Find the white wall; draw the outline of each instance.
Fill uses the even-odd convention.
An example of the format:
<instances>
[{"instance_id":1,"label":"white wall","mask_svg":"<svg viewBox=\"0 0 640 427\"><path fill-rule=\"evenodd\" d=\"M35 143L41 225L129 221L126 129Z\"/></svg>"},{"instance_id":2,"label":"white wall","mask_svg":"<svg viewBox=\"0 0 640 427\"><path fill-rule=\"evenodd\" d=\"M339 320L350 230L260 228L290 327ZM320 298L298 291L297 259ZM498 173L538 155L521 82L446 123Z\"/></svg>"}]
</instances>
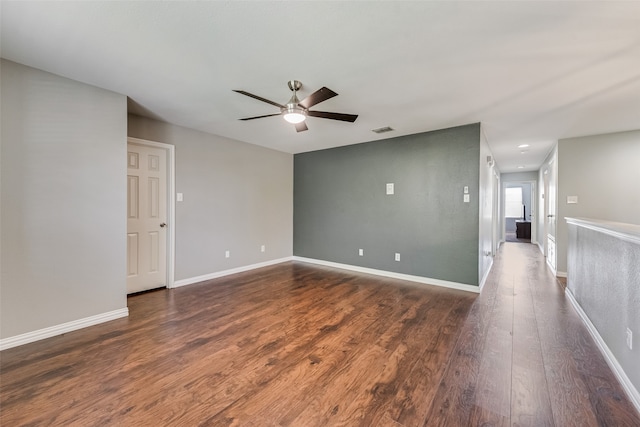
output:
<instances>
[{"instance_id":1,"label":"white wall","mask_svg":"<svg viewBox=\"0 0 640 427\"><path fill-rule=\"evenodd\" d=\"M559 273L566 272L567 264L567 255L568 229L564 217L581 217L628 223L640 225L640 130L567 139L563 139L558 142L558 178L557 269ZM567 204L567 196L578 196L578 204Z\"/></svg>"},{"instance_id":2,"label":"white wall","mask_svg":"<svg viewBox=\"0 0 640 427\"><path fill-rule=\"evenodd\" d=\"M494 231L497 226L498 218L495 214L497 210L494 205L498 203L499 198L495 191L498 187L496 184L498 174L497 167L493 161L489 166L487 158L492 155L484 133L481 130L480 145L479 190L479 250L478 254L479 278L479 282L482 286L482 280L488 272L491 267L494 249L498 245L493 243Z\"/></svg>"},{"instance_id":3,"label":"white wall","mask_svg":"<svg viewBox=\"0 0 640 427\"><path fill-rule=\"evenodd\" d=\"M1 200L0 213L1 268L0 338L7 338L117 310L126 309L126 258L125 253L126 219L126 97L8 61L1 60Z\"/></svg>"},{"instance_id":4,"label":"white wall","mask_svg":"<svg viewBox=\"0 0 640 427\"><path fill-rule=\"evenodd\" d=\"M184 202L176 202L176 255L175 278L177 282L228 270L292 256L293 228L293 155L137 116L129 115L128 136L175 145L176 163L176 192L183 192ZM225 250L230 250L231 258L225 258ZM261 245L266 245L266 252L260 252Z\"/></svg>"}]
</instances>

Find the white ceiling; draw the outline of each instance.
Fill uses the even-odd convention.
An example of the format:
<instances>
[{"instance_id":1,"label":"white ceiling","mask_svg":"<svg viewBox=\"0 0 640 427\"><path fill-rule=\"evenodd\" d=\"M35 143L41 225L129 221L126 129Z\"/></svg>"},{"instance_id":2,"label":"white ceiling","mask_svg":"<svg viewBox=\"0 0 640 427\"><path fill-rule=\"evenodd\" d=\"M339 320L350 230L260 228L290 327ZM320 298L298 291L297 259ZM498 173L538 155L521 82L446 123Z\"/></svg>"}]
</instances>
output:
<instances>
[{"instance_id":1,"label":"white ceiling","mask_svg":"<svg viewBox=\"0 0 640 427\"><path fill-rule=\"evenodd\" d=\"M501 172L536 170L557 139L640 128L640 2L365 2L241 2L237 1L183 2L13 2L1 1L1 57L129 96L132 111L179 125L291 153L296 153L481 122ZM340 95L313 108L318 110L360 114L355 124L309 117L307 132L298 133L279 116L244 122L237 118L278 112L277 108L231 91L238 88L284 104L291 95L286 82L292 78L303 82L300 99L325 85ZM378 136L371 129L390 125L396 131ZM516 147L520 144L531 144L524 154Z\"/></svg>"}]
</instances>

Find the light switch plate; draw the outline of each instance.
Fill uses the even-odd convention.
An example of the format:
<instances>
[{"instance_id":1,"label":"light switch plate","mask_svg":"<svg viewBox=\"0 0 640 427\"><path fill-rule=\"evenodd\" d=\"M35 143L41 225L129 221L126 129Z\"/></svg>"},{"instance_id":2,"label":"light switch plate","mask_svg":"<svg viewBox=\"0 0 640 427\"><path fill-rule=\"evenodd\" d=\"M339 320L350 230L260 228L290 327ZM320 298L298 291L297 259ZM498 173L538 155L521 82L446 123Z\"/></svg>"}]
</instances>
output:
<instances>
[{"instance_id":1,"label":"light switch plate","mask_svg":"<svg viewBox=\"0 0 640 427\"><path fill-rule=\"evenodd\" d=\"M469 203L470 201L470 199L469 194L464 194L463 198L463 202L465 203Z\"/></svg>"},{"instance_id":2,"label":"light switch plate","mask_svg":"<svg viewBox=\"0 0 640 427\"><path fill-rule=\"evenodd\" d=\"M577 204L578 202L578 196L567 196L567 204Z\"/></svg>"},{"instance_id":3,"label":"light switch plate","mask_svg":"<svg viewBox=\"0 0 640 427\"><path fill-rule=\"evenodd\" d=\"M389 195L393 195L394 193L394 183L387 183L386 186L386 194Z\"/></svg>"},{"instance_id":4,"label":"light switch plate","mask_svg":"<svg viewBox=\"0 0 640 427\"><path fill-rule=\"evenodd\" d=\"M183 193L178 193L177 192L176 199L178 202L182 202L183 200Z\"/></svg>"},{"instance_id":5,"label":"light switch plate","mask_svg":"<svg viewBox=\"0 0 640 427\"><path fill-rule=\"evenodd\" d=\"M464 194L468 194L469 192L469 188L468 186L464 186L464 191L463 189Z\"/></svg>"},{"instance_id":6,"label":"light switch plate","mask_svg":"<svg viewBox=\"0 0 640 427\"><path fill-rule=\"evenodd\" d=\"M363 249L359 249L358 252L359 250L359 256L363 256Z\"/></svg>"}]
</instances>

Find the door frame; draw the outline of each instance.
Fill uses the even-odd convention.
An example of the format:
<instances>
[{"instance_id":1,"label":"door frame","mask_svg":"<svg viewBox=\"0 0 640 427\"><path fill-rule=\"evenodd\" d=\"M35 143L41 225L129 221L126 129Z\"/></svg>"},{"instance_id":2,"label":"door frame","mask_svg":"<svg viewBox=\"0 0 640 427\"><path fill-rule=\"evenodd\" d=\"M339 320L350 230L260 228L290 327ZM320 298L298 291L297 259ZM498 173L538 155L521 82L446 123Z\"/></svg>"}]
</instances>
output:
<instances>
[{"instance_id":1,"label":"door frame","mask_svg":"<svg viewBox=\"0 0 640 427\"><path fill-rule=\"evenodd\" d=\"M543 174L543 178L544 194L543 192L544 200L543 213L542 217L543 221L543 254L546 260L548 253L548 242L549 220L548 216L549 204L549 168L545 166Z\"/></svg>"},{"instance_id":2,"label":"door frame","mask_svg":"<svg viewBox=\"0 0 640 427\"><path fill-rule=\"evenodd\" d=\"M547 264L555 276L557 273L557 223L558 201L558 183L557 154L557 146L550 156L550 159L544 163L542 167L545 192L545 199L544 204L545 208L544 217L544 254ZM550 238L553 245L553 251L549 248ZM550 189L554 189L553 197L550 197Z\"/></svg>"},{"instance_id":3,"label":"door frame","mask_svg":"<svg viewBox=\"0 0 640 427\"><path fill-rule=\"evenodd\" d=\"M175 184L175 146L170 144L163 143L131 137L127 137L127 143L157 148L162 149L166 151L167 167L167 210L166 214L167 222L166 263L167 267L166 276L166 288L170 289L174 287L175 277Z\"/></svg>"},{"instance_id":4,"label":"door frame","mask_svg":"<svg viewBox=\"0 0 640 427\"><path fill-rule=\"evenodd\" d=\"M511 184L530 184L530 202L531 206L529 214L531 217L531 238L530 240L531 244L538 244L537 227L538 204L537 195L537 181L533 180L519 180L515 181L502 182L501 189L501 216L500 221L502 225L501 230L501 240L503 243L506 239L506 228L505 207L505 194L507 186Z\"/></svg>"},{"instance_id":5,"label":"door frame","mask_svg":"<svg viewBox=\"0 0 640 427\"><path fill-rule=\"evenodd\" d=\"M500 174L495 171L494 168L492 181L494 200L493 198L492 215L492 254L495 258L502 242L499 231L501 222L500 216L502 199L503 199L503 195L500 190L501 188L501 181Z\"/></svg>"}]
</instances>

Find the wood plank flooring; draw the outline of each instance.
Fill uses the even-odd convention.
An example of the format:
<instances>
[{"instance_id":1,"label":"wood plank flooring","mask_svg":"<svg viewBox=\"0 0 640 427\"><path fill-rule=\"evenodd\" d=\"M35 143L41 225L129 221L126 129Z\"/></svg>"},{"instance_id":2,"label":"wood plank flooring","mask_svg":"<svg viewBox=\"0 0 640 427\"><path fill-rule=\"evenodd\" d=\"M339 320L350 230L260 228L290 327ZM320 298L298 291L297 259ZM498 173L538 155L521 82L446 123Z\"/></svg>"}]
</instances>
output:
<instances>
[{"instance_id":1,"label":"wood plank flooring","mask_svg":"<svg viewBox=\"0 0 640 427\"><path fill-rule=\"evenodd\" d=\"M534 245L507 243L503 245L484 289L480 295L294 262L286 263L182 288L140 294L129 298L130 317L0 352L0 426L52 425L67 426L164 426L600 426L640 426L640 415L636 413Z\"/></svg>"}]
</instances>

